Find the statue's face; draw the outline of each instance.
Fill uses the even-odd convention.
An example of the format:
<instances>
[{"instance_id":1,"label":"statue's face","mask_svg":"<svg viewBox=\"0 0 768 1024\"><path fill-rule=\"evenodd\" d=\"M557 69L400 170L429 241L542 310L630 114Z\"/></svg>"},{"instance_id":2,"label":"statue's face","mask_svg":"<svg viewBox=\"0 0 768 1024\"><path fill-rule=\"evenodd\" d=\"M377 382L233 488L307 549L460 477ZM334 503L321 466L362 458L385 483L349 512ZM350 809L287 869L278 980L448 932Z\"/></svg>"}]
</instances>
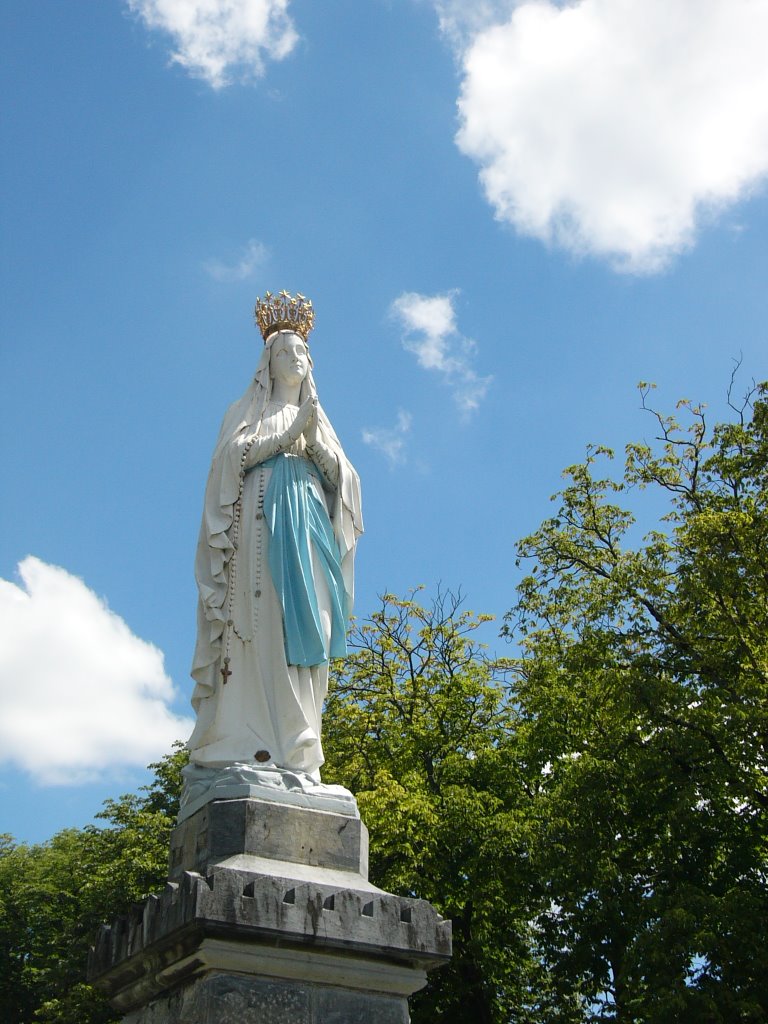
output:
<instances>
[{"instance_id":1,"label":"statue's face","mask_svg":"<svg viewBox=\"0 0 768 1024\"><path fill-rule=\"evenodd\" d=\"M290 386L295 386L302 383L306 377L309 369L309 361L307 347L300 335L289 332L281 332L278 337L273 343L270 358L270 374L273 380L278 380Z\"/></svg>"}]
</instances>

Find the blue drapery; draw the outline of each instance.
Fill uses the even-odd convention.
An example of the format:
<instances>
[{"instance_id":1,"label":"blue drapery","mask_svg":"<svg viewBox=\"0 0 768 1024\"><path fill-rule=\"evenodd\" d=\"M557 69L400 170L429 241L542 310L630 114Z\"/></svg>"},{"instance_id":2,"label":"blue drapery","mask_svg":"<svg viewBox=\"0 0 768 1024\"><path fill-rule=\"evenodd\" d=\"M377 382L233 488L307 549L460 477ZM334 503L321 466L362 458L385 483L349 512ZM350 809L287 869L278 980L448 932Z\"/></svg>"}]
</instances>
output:
<instances>
[{"instance_id":1,"label":"blue drapery","mask_svg":"<svg viewBox=\"0 0 768 1024\"><path fill-rule=\"evenodd\" d=\"M346 624L348 620L348 603L342 574L339 548L325 506L315 492L311 477L319 480L317 467L303 458L282 454L269 458L263 465L273 469L264 498L264 512L270 534L268 559L272 580L283 611L284 635L287 662L291 665L312 666L346 654ZM330 650L326 650L313 577L312 546L318 556L329 589L331 601L331 628Z\"/></svg>"}]
</instances>

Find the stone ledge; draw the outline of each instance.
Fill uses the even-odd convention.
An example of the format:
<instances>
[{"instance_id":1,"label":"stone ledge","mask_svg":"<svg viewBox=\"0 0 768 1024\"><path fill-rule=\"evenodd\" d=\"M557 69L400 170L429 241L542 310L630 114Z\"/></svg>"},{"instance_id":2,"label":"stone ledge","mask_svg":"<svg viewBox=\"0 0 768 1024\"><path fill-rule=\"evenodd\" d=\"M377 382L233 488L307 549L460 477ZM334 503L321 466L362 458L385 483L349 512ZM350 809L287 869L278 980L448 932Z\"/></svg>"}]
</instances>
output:
<instances>
[{"instance_id":1,"label":"stone ledge","mask_svg":"<svg viewBox=\"0 0 768 1024\"><path fill-rule=\"evenodd\" d=\"M190 991L216 973L235 979L248 986L277 981L291 986L293 991L306 993L319 989L334 989L371 996L383 996L403 1000L426 984L426 969L376 959L288 946L272 947L250 943L204 937L192 951L178 960L155 956L141 958L129 974L126 969L120 972L119 987L107 991L114 1007L124 1013L151 1006L171 994ZM221 1015L217 1012L204 1019L219 1021Z\"/></svg>"},{"instance_id":2,"label":"stone ledge","mask_svg":"<svg viewBox=\"0 0 768 1024\"><path fill-rule=\"evenodd\" d=\"M101 927L89 959L89 979L109 996L119 1009L129 1009L212 966L202 954L211 939L235 944L260 974L275 970L275 947L312 950L312 954L339 955L338 977L350 977L353 958L404 966L410 978L447 961L451 952L451 928L426 901L403 898L368 888L340 887L291 877L288 863L282 876L264 875L221 866L206 877L185 871L179 883L168 883L162 895L152 896L128 915ZM370 968L362 972L370 978Z\"/></svg>"}]
</instances>

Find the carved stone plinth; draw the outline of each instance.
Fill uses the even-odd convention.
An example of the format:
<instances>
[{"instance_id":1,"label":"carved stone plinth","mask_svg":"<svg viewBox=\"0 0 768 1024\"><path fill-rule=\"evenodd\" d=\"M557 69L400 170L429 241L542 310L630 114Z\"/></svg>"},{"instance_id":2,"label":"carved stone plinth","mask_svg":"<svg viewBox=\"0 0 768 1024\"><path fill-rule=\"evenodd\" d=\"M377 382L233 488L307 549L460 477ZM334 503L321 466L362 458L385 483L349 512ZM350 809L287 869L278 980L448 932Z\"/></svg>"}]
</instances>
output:
<instances>
[{"instance_id":1,"label":"carved stone plinth","mask_svg":"<svg viewBox=\"0 0 768 1024\"><path fill-rule=\"evenodd\" d=\"M263 860L317 867L358 874L366 881L368 874L368 832L361 820L345 815L246 798L212 801L177 826L171 835L169 879L177 880L185 869L205 874L213 867L237 857L239 865L249 864L257 870L268 871L270 866L258 862Z\"/></svg>"},{"instance_id":2,"label":"carved stone plinth","mask_svg":"<svg viewBox=\"0 0 768 1024\"><path fill-rule=\"evenodd\" d=\"M212 801L175 830L171 845L171 878L164 891L100 931L89 962L89 977L125 1015L125 1024L325 1024L405 1024L408 1020L407 997L425 984L427 971L448 961L451 949L450 927L426 901L398 897L379 890L367 880L367 833L358 818L249 800Z\"/></svg>"}]
</instances>

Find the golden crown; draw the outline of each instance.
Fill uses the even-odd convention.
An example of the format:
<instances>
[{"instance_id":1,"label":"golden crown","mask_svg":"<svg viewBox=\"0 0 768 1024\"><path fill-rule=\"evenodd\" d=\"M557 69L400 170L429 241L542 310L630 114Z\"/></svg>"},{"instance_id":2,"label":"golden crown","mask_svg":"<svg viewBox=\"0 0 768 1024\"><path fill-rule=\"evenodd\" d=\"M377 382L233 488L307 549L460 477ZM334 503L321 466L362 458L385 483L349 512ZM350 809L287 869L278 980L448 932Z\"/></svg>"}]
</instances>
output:
<instances>
[{"instance_id":1,"label":"golden crown","mask_svg":"<svg viewBox=\"0 0 768 1024\"><path fill-rule=\"evenodd\" d=\"M270 292L266 292L264 298L257 298L254 312L256 323L265 342L273 332L283 330L290 330L300 335L306 343L314 325L315 313L311 301L298 292L295 297L282 290L277 296L273 296Z\"/></svg>"}]
</instances>

